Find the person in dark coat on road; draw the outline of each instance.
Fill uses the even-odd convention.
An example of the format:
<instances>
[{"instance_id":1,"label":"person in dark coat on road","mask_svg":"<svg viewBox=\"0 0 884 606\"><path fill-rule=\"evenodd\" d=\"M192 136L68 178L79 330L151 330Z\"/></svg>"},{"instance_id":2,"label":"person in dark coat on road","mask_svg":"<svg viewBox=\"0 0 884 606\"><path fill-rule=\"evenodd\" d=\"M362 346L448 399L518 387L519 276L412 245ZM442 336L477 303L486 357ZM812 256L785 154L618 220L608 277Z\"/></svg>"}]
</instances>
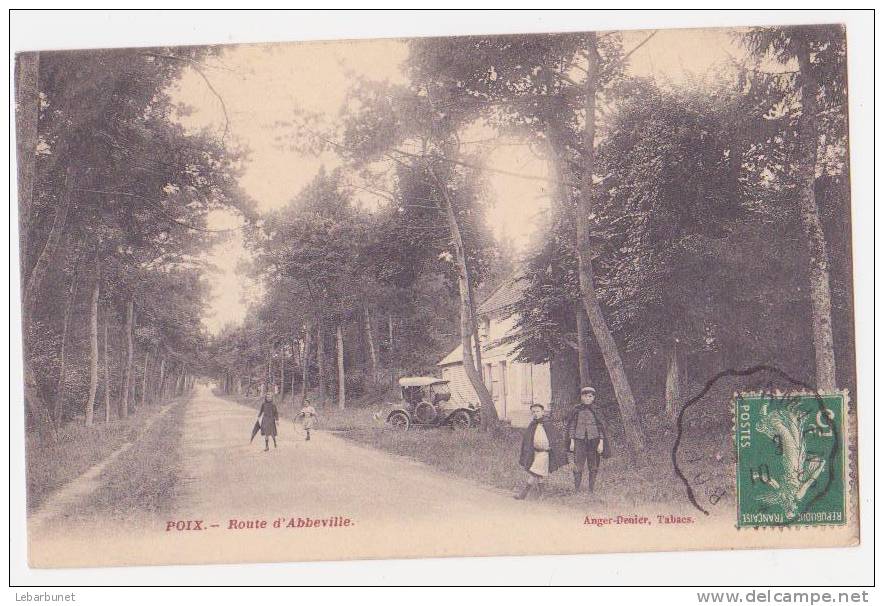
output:
<instances>
[{"instance_id":1,"label":"person in dark coat on road","mask_svg":"<svg viewBox=\"0 0 884 606\"><path fill-rule=\"evenodd\" d=\"M536 490L538 498L542 497L543 491L543 481L549 474L568 463L564 440L561 433L546 414L545 407L541 404L533 404L530 409L534 418L523 433L519 462L529 475L527 484L514 498L521 500L527 498L532 490Z\"/></svg>"},{"instance_id":2,"label":"person in dark coat on road","mask_svg":"<svg viewBox=\"0 0 884 606\"><path fill-rule=\"evenodd\" d=\"M566 443L574 458L572 468L574 479L575 492L579 491L582 479L584 466L587 470L587 484L588 492L593 492L601 457L610 457L609 441L606 436L605 428L594 408L595 396L595 389L590 386L583 386L580 396L581 401L572 411L565 421Z\"/></svg>"},{"instance_id":3,"label":"person in dark coat on road","mask_svg":"<svg viewBox=\"0 0 884 606\"><path fill-rule=\"evenodd\" d=\"M273 395L271 390L266 390L263 402L258 416L260 420L261 428L261 433L265 438L265 452L269 450L269 438L273 439L274 448L277 448L277 422L279 415L278 410L273 401Z\"/></svg>"}]
</instances>

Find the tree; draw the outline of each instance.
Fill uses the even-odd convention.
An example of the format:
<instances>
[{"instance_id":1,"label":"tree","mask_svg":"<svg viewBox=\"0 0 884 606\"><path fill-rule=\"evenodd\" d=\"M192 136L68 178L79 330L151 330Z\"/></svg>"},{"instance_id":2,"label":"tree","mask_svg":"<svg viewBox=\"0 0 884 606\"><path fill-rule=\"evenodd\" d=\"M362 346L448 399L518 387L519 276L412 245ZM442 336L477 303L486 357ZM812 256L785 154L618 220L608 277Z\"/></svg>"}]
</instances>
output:
<instances>
[{"instance_id":1,"label":"tree","mask_svg":"<svg viewBox=\"0 0 884 606\"><path fill-rule=\"evenodd\" d=\"M124 330L126 341L126 362L124 374L124 379L119 410L119 416L124 419L129 413L130 396L132 385L134 350L134 301L130 298L126 305L126 322Z\"/></svg>"},{"instance_id":2,"label":"tree","mask_svg":"<svg viewBox=\"0 0 884 606\"><path fill-rule=\"evenodd\" d=\"M132 361L140 344L135 334L149 329L150 313L133 314L167 303L164 293L144 290L155 277L199 264L198 256L215 238L204 225L209 211L225 207L249 214L250 204L237 187L238 152L206 133L187 134L177 122L167 88L188 66L197 69L206 48L106 50L28 55L40 63L26 72L33 81L33 107L37 112L35 137L20 137L24 159L32 158L35 165L33 185L21 200L23 224L22 264L28 407L33 410L42 389L53 395L59 424L66 413L64 377L73 375L72 399L78 397L90 423L98 388L87 365L97 365L97 307L90 303L87 314L77 313L77 297L73 290L64 311L46 293L47 285L74 283L79 264L68 261L82 250L94 251L94 267L101 267L98 297L110 322L128 316L127 361L122 367L121 413L126 413L138 388ZM34 366L29 351L51 341L60 332L58 364ZM185 295L198 312L185 316L199 327L204 287ZM178 336L155 331L146 346L157 346L161 340L178 340ZM105 357L105 399L109 398L111 366ZM79 351L88 343L81 362L67 352ZM193 355L199 336L185 356ZM90 376L88 390L81 376Z\"/></svg>"},{"instance_id":3,"label":"tree","mask_svg":"<svg viewBox=\"0 0 884 606\"><path fill-rule=\"evenodd\" d=\"M821 126L821 113L840 109L846 98L846 47L843 25L811 26L753 28L741 38L743 42L759 61L771 57L783 64L797 63L798 71L790 81L793 87L786 97L797 97L800 108L795 127L797 131L797 153L795 164L798 171L798 181L795 193L798 213L807 241L807 264L811 295L813 336L815 354L817 390L826 392L835 390L837 382L834 350L828 249L816 196L817 175L820 171L819 152L822 136L827 135L843 148L844 124L831 123L828 134ZM836 110L836 120L844 113Z\"/></svg>"},{"instance_id":4,"label":"tree","mask_svg":"<svg viewBox=\"0 0 884 606\"><path fill-rule=\"evenodd\" d=\"M262 269L270 286L265 303L265 323L274 335L288 335L304 324L315 327L319 390L319 400L325 400L326 379L325 352L326 328L333 325L337 352L339 405L343 407L346 381L343 351L343 332L340 328L357 306L359 277L357 261L357 244L360 240L362 225L356 209L352 206L349 194L341 184L339 176L321 171L291 204L266 220L261 235L253 239L258 264Z\"/></svg>"},{"instance_id":5,"label":"tree","mask_svg":"<svg viewBox=\"0 0 884 606\"><path fill-rule=\"evenodd\" d=\"M345 119L343 142L332 146L358 169L380 160L392 162L406 172L428 192L428 196L414 202L426 201L441 212L448 228L449 242L443 256L450 261L457 281L460 304L461 341L464 368L483 409L482 429L495 427L498 421L496 409L481 373L481 352L474 294L475 271L471 266L470 251L482 249L481 241L469 241L464 232L479 227L476 192L479 181L475 176L456 170L452 160L458 157L459 138L457 130L464 126L457 112L441 111L434 104L435 87L429 79L420 79L410 87L393 87L389 85L364 83L353 91L353 101L360 109ZM419 153L403 150L404 145L418 147Z\"/></svg>"},{"instance_id":6,"label":"tree","mask_svg":"<svg viewBox=\"0 0 884 606\"><path fill-rule=\"evenodd\" d=\"M35 204L34 196L36 172L36 158L40 101L39 72L39 53L21 53L16 58L15 72L16 116L16 139L19 218L20 273L22 289L22 321L25 335L23 364L26 404L34 423L40 427L49 426L50 417L47 405L41 397L37 377L31 363L31 354L28 342L32 323L34 293L40 278L39 274L29 274L29 260L25 253L32 244L29 239ZM44 256L47 251L45 245L40 254ZM58 210L57 218L61 218L63 210Z\"/></svg>"},{"instance_id":7,"label":"tree","mask_svg":"<svg viewBox=\"0 0 884 606\"><path fill-rule=\"evenodd\" d=\"M553 182L559 190L559 203L574 209L574 246L578 260L578 274L582 303L605 361L618 401L628 440L635 451L643 450L643 440L634 398L617 345L602 311L596 289L592 262L595 253L589 231L594 193L596 130L596 97L620 76L623 62L629 55L623 55L618 34L607 34L600 38L591 33L532 36L506 36L424 40L413 42L411 66L416 77L441 83L446 111L454 107L478 113L525 136L529 140L542 144L548 151ZM584 74L582 83L571 76L575 73Z\"/></svg>"},{"instance_id":8,"label":"tree","mask_svg":"<svg viewBox=\"0 0 884 606\"><path fill-rule=\"evenodd\" d=\"M66 369L66 348L71 318L76 298L80 274L79 261L78 259L76 269L71 280L66 301L62 324L59 370L52 416L57 427L61 424L65 389Z\"/></svg>"},{"instance_id":9,"label":"tree","mask_svg":"<svg viewBox=\"0 0 884 606\"><path fill-rule=\"evenodd\" d=\"M92 292L90 308L90 371L89 394L86 401L85 418L85 425L90 427L93 423L94 407L98 384L98 367L99 361L98 338L98 308L100 275L100 271L97 266ZM107 341L105 337L105 349Z\"/></svg>"}]
</instances>

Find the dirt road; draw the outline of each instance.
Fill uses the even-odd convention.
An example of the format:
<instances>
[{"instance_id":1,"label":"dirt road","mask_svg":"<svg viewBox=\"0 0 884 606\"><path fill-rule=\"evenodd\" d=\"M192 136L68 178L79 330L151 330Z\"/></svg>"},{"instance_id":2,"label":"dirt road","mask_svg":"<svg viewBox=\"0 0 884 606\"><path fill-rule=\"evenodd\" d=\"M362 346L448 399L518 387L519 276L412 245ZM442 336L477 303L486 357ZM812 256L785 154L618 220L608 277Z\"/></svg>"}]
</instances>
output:
<instances>
[{"instance_id":1,"label":"dirt road","mask_svg":"<svg viewBox=\"0 0 884 606\"><path fill-rule=\"evenodd\" d=\"M169 512L160 516L144 513L120 522L91 518L73 525L64 518L64 505L30 524L30 563L36 567L243 562L470 555L568 553L664 548L699 548L696 532L685 533L678 525L657 524L655 512L606 512L582 511L548 502L519 502L509 494L444 474L410 460L359 446L330 433L318 431L308 443L290 420L280 422L279 448L264 452L260 435L250 445L248 438L256 411L216 397L202 386L186 405L180 453L184 477ZM588 517L647 515L649 522L595 525L585 523ZM696 520L714 533L733 524Z\"/></svg>"}]
</instances>

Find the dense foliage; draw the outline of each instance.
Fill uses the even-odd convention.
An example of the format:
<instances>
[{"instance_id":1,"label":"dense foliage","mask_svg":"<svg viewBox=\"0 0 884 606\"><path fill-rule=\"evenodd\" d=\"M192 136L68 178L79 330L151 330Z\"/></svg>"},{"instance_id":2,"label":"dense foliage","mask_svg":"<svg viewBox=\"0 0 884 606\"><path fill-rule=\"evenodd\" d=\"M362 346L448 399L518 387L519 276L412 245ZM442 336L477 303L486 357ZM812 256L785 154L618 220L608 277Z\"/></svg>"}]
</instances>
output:
<instances>
[{"instance_id":1,"label":"dense foliage","mask_svg":"<svg viewBox=\"0 0 884 606\"><path fill-rule=\"evenodd\" d=\"M38 94L24 101L38 106L34 196L23 207L27 360L44 406L63 401L57 420L81 415L86 401L101 402L103 385L96 385L96 325L109 328L108 386L120 401L128 384L136 402L157 371L212 374L230 392L279 389L338 401L384 389L397 375L433 372L435 362L460 343L467 364L479 364L477 307L483 294L517 268L525 295L509 310L518 315L517 330L507 337L524 361L540 362L563 357L588 361L593 382L616 399L632 444L641 447L639 421L659 413L661 395L673 404L684 387L724 369L769 362L813 385L853 387L852 318L844 31L839 28L760 28L738 33L746 58L676 83L637 78L628 70L631 52L617 33L423 39L410 42L404 84L355 80L336 124L293 110L294 118L280 117L281 143L305 152L335 152L339 167L318 175L283 208L257 219L237 185L241 153L222 135L185 133L165 92L185 67L198 66L205 49L40 54ZM548 191L552 206L533 243L517 264L488 224L488 153L501 141L526 146L549 163ZM231 208L250 219L245 230L252 261L244 268L263 284L263 295L244 320L209 339L200 326L207 289L200 255L215 239L204 226L207 212ZM492 133L484 142L468 144L465 135L474 132Z\"/></svg>"}]
</instances>

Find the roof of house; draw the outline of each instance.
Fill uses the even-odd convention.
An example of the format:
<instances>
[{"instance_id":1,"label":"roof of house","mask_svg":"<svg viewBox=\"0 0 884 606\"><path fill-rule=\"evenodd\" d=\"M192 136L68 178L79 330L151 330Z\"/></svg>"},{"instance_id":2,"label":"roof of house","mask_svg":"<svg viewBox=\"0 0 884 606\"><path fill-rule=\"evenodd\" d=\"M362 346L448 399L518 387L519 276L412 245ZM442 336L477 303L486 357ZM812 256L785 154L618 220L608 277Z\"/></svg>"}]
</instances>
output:
<instances>
[{"instance_id":1,"label":"roof of house","mask_svg":"<svg viewBox=\"0 0 884 606\"><path fill-rule=\"evenodd\" d=\"M443 383L447 383L448 381L434 377L401 377L398 382L401 387L420 387Z\"/></svg>"},{"instance_id":2,"label":"roof of house","mask_svg":"<svg viewBox=\"0 0 884 606\"><path fill-rule=\"evenodd\" d=\"M488 360L494 360L503 357L509 357L515 346L508 344L504 344L482 350L483 361ZM463 357L462 345L459 345L450 352L450 353L437 363L437 366L447 366L453 364L458 364L462 363Z\"/></svg>"},{"instance_id":3,"label":"roof of house","mask_svg":"<svg viewBox=\"0 0 884 606\"><path fill-rule=\"evenodd\" d=\"M493 315L519 301L523 295L527 285L526 281L522 279L523 274L520 270L516 270L505 279L477 308L478 316ZM483 359L492 359L500 357L508 357L514 348L513 344L500 344L487 348L483 348ZM451 352L438 362L436 366L444 366L462 362L462 345L458 344Z\"/></svg>"},{"instance_id":4,"label":"roof of house","mask_svg":"<svg viewBox=\"0 0 884 606\"><path fill-rule=\"evenodd\" d=\"M522 297L527 286L527 282L522 279L523 274L520 270L516 270L505 279L479 306L477 310L479 315L488 315L499 311L519 301Z\"/></svg>"}]
</instances>

